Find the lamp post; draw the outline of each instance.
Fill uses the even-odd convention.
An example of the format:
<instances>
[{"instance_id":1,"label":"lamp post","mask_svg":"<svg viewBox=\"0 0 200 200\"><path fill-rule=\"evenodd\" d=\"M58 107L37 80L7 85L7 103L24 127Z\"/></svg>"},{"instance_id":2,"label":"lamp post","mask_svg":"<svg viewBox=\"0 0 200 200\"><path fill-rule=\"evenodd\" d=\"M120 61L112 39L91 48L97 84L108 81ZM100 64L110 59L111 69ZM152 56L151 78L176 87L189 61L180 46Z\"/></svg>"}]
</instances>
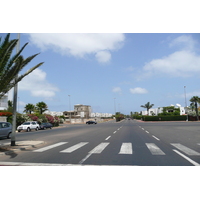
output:
<instances>
[{"instance_id":1,"label":"lamp post","mask_svg":"<svg viewBox=\"0 0 200 200\"><path fill-rule=\"evenodd\" d=\"M69 106L70 112L69 110L70 114L70 125L71 123L71 108L70 99L70 95L68 95L69 97Z\"/></svg>"},{"instance_id":2,"label":"lamp post","mask_svg":"<svg viewBox=\"0 0 200 200\"><path fill-rule=\"evenodd\" d=\"M186 86L184 86L185 99L185 106L187 110L187 106L186 93ZM187 117L186 121L188 121L188 109L187 112Z\"/></svg>"},{"instance_id":3,"label":"lamp post","mask_svg":"<svg viewBox=\"0 0 200 200\"><path fill-rule=\"evenodd\" d=\"M17 106L17 96L18 84L16 83L14 87L13 100L13 112L12 127L11 142L11 146L15 146L15 142L16 128L16 122ZM16 48L16 53L20 52L19 51L20 41L20 33L18 33L18 40ZM16 79L18 76L18 75L14 78Z\"/></svg>"}]
</instances>

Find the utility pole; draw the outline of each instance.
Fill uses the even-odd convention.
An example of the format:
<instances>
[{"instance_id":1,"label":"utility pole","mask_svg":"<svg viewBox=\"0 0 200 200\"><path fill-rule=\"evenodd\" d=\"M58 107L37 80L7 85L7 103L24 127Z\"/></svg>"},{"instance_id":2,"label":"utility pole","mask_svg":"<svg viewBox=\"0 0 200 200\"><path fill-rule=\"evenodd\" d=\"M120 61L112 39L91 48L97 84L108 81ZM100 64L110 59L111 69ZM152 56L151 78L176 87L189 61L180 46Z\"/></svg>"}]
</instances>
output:
<instances>
[{"instance_id":1,"label":"utility pole","mask_svg":"<svg viewBox=\"0 0 200 200\"><path fill-rule=\"evenodd\" d=\"M187 117L186 121L188 121L188 111L187 106L186 93L186 86L184 86L185 99L185 104L187 111Z\"/></svg>"},{"instance_id":2,"label":"utility pole","mask_svg":"<svg viewBox=\"0 0 200 200\"><path fill-rule=\"evenodd\" d=\"M11 142L11 146L15 146L15 142L16 128L16 122L17 106L17 96L18 84L16 83L14 87L13 100L13 112L12 127ZM19 51L20 41L20 33L18 33L18 40L16 48L16 53L20 52ZM14 78L17 79L18 75Z\"/></svg>"},{"instance_id":3,"label":"utility pole","mask_svg":"<svg viewBox=\"0 0 200 200\"><path fill-rule=\"evenodd\" d=\"M71 123L71 106L70 99L70 95L68 95L69 97L69 103L70 115L70 125Z\"/></svg>"}]
</instances>

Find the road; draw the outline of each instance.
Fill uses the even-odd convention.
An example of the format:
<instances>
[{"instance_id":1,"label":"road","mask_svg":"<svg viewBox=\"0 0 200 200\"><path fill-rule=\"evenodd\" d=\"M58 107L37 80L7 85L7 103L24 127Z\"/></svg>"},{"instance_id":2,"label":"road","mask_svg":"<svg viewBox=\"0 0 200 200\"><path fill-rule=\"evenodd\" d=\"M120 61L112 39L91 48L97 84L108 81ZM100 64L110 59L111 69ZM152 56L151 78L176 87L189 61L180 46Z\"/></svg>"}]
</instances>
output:
<instances>
[{"instance_id":1,"label":"road","mask_svg":"<svg viewBox=\"0 0 200 200\"><path fill-rule=\"evenodd\" d=\"M120 122L113 122L100 123L96 125L69 125L65 127L44 131L17 133L16 138L17 141L30 140L44 141L44 144L30 150L17 152L12 155L0 155L0 165L4 162L15 163L19 163L19 165L52 165L56 164L61 165L90 165L121 166L200 166L200 123L196 122L138 122L134 120L124 120Z\"/></svg>"}]
</instances>

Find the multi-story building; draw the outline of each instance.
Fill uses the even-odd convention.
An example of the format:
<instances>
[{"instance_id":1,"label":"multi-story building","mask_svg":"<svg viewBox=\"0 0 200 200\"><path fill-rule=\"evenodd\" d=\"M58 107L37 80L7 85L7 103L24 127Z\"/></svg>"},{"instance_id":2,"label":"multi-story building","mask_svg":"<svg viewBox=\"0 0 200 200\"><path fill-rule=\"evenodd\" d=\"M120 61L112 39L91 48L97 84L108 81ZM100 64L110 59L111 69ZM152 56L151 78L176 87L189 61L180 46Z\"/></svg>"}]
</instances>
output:
<instances>
[{"instance_id":1,"label":"multi-story building","mask_svg":"<svg viewBox=\"0 0 200 200\"><path fill-rule=\"evenodd\" d=\"M91 117L91 106L79 104L75 105L74 106L74 110L72 111L64 111L63 114L65 117L69 119L70 118L83 118L87 119Z\"/></svg>"}]
</instances>

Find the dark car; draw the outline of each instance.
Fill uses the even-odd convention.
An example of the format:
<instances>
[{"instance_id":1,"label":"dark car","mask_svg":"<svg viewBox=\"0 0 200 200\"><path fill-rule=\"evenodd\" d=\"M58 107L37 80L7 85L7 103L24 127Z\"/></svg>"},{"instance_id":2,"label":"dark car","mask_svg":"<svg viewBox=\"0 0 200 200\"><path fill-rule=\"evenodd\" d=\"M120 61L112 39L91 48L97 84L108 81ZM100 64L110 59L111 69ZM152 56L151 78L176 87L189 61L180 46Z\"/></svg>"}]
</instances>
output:
<instances>
[{"instance_id":1,"label":"dark car","mask_svg":"<svg viewBox=\"0 0 200 200\"><path fill-rule=\"evenodd\" d=\"M7 137L9 139L11 135L12 131L12 125L8 122L0 122L0 137Z\"/></svg>"},{"instance_id":2,"label":"dark car","mask_svg":"<svg viewBox=\"0 0 200 200\"><path fill-rule=\"evenodd\" d=\"M40 125L40 129L44 129L44 130L48 128L52 129L51 128L54 126L50 123L43 123Z\"/></svg>"},{"instance_id":3,"label":"dark car","mask_svg":"<svg viewBox=\"0 0 200 200\"><path fill-rule=\"evenodd\" d=\"M93 121L87 121L86 124L97 124L97 122Z\"/></svg>"}]
</instances>

